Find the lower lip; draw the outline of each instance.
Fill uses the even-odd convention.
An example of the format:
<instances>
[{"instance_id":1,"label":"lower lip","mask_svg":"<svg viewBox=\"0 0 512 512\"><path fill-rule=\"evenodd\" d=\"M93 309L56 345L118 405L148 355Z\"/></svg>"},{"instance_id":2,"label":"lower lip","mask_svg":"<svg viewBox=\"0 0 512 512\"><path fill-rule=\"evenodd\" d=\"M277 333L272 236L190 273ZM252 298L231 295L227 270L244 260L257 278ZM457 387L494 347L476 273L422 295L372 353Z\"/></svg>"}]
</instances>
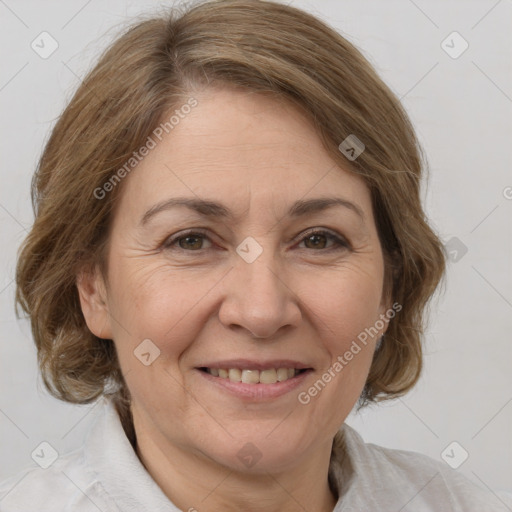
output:
<instances>
[{"instance_id":1,"label":"lower lip","mask_svg":"<svg viewBox=\"0 0 512 512\"><path fill-rule=\"evenodd\" d=\"M313 370L309 369L288 380L271 384L250 384L232 381L228 378L223 378L214 376L204 371L196 369L197 372L210 383L217 386L221 389L238 397L254 400L264 400L278 397L290 392L300 386Z\"/></svg>"}]
</instances>

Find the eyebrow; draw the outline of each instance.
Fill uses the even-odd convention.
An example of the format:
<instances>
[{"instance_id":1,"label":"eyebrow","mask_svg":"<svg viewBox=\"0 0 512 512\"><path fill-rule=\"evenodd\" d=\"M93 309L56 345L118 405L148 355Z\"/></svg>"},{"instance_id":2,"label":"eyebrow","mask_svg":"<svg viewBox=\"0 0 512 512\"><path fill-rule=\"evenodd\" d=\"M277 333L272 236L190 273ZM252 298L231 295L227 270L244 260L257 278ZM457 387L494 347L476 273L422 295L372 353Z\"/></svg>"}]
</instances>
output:
<instances>
[{"instance_id":1,"label":"eyebrow","mask_svg":"<svg viewBox=\"0 0 512 512\"><path fill-rule=\"evenodd\" d=\"M145 225L152 218L159 213L165 211L178 207L185 207L205 217L222 219L224 220L233 221L235 217L231 210L221 203L214 201L188 197L176 197L157 203L144 213L140 220L140 225ZM298 200L292 205L287 214L289 217L296 218L324 211L337 206L345 207L358 215L364 223L365 215L361 208L357 205L345 199L337 197L324 197L305 200Z\"/></svg>"}]
</instances>

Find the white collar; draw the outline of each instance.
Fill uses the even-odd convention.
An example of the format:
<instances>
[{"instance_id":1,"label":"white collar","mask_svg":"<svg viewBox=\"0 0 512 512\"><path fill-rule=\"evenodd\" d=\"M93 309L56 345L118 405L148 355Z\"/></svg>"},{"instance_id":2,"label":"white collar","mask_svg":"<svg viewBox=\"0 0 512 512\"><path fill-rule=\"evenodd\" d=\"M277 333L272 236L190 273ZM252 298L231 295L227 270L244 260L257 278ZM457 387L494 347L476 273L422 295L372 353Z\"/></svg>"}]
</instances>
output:
<instances>
[{"instance_id":1,"label":"white collar","mask_svg":"<svg viewBox=\"0 0 512 512\"><path fill-rule=\"evenodd\" d=\"M103 410L96 419L85 440L85 455L86 467L94 473L95 479L115 502L118 508L124 512L156 511L160 512L181 512L170 501L142 464L127 437L122 426L119 416L112 401L103 396Z\"/></svg>"},{"instance_id":2,"label":"white collar","mask_svg":"<svg viewBox=\"0 0 512 512\"><path fill-rule=\"evenodd\" d=\"M147 471L138 457L125 433L113 401L105 397L101 397L99 405L102 409L93 423L91 429L86 436L84 449L86 466L93 475L95 481L101 485L109 496L123 512L140 512L140 510L152 510L164 512L180 512L172 503ZM344 494L353 475L353 469L349 455L350 451L345 454L347 435L340 437L341 442L335 444L331 461L330 471L338 489L343 485ZM347 430L364 444L359 435L347 425L341 431Z\"/></svg>"},{"instance_id":3,"label":"white collar","mask_svg":"<svg viewBox=\"0 0 512 512\"><path fill-rule=\"evenodd\" d=\"M452 511L487 510L505 510L496 503L496 508L488 508L489 500L497 500L490 493L477 488L440 462L418 453L389 449L365 442L357 432L345 423L338 434L333 448L329 473L341 495L333 512L368 510L396 510L410 501L416 512L439 510L442 503L449 504ZM103 409L96 419L85 440L84 453L87 470L93 475L95 485L100 486L109 499L114 501L117 509L127 512L138 512L145 510L164 512L180 512L163 492L142 464L125 433L113 402L106 398L101 398Z\"/></svg>"}]
</instances>

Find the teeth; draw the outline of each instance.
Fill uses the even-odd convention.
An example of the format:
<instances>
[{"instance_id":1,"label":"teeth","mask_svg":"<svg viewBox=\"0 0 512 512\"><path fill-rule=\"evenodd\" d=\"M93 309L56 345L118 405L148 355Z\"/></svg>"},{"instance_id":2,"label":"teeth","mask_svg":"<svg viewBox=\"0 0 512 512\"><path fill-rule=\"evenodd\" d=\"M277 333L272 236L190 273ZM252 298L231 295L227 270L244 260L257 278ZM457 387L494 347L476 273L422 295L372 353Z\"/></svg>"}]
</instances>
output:
<instances>
[{"instance_id":1,"label":"teeth","mask_svg":"<svg viewBox=\"0 0 512 512\"><path fill-rule=\"evenodd\" d=\"M263 370L241 369L236 368L224 369L208 368L207 372L214 376L217 376L221 378L227 378L234 382L241 382L251 384L272 384L278 382L282 382L292 378L300 372L293 368L271 368Z\"/></svg>"},{"instance_id":2,"label":"teeth","mask_svg":"<svg viewBox=\"0 0 512 512\"><path fill-rule=\"evenodd\" d=\"M244 369L241 374L242 375L241 379L243 383L257 384L260 380L260 371L258 370L250 370Z\"/></svg>"},{"instance_id":3,"label":"teeth","mask_svg":"<svg viewBox=\"0 0 512 512\"><path fill-rule=\"evenodd\" d=\"M288 379L288 370L285 368L279 368L277 371L277 379L279 382L284 381Z\"/></svg>"},{"instance_id":4,"label":"teeth","mask_svg":"<svg viewBox=\"0 0 512 512\"><path fill-rule=\"evenodd\" d=\"M242 372L238 369L229 369L228 376L230 380L236 382L240 382L242 379Z\"/></svg>"},{"instance_id":5,"label":"teeth","mask_svg":"<svg viewBox=\"0 0 512 512\"><path fill-rule=\"evenodd\" d=\"M274 369L268 369L270 370L266 370L260 371L260 383L267 384L272 384L277 382L277 371Z\"/></svg>"}]
</instances>

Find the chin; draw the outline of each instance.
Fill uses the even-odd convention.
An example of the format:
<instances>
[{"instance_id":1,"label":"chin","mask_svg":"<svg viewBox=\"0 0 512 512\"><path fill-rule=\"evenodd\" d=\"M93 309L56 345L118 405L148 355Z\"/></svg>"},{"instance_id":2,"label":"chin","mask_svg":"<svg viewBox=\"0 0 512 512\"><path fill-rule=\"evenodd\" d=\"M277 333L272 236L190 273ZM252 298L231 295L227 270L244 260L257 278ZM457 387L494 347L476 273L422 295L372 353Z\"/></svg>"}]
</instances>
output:
<instances>
[{"instance_id":1,"label":"chin","mask_svg":"<svg viewBox=\"0 0 512 512\"><path fill-rule=\"evenodd\" d=\"M288 470L296 465L301 456L307 449L307 445L304 441L304 436L297 436L296 430L289 435L281 431L273 437L270 429L264 428L254 431L249 435L245 429L243 433L238 433L227 426L227 430L232 433L232 437L227 435L217 441L210 436L206 441L208 445L202 447L201 452L216 463L224 466L233 471L251 474L277 473Z\"/></svg>"}]
</instances>

